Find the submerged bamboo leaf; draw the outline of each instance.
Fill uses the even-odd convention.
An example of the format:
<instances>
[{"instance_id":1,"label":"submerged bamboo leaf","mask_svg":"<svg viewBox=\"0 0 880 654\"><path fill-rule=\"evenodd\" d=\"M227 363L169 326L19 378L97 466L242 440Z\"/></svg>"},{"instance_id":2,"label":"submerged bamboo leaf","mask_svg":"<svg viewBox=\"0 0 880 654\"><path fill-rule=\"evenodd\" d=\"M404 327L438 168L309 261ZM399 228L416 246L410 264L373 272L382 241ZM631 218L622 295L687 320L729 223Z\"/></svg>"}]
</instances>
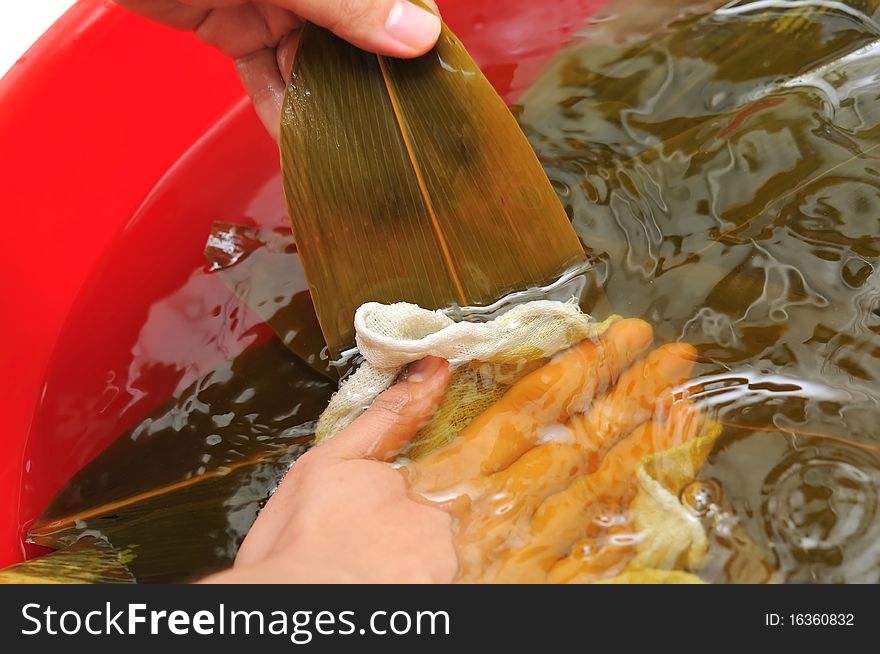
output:
<instances>
[{"instance_id":1,"label":"submerged bamboo leaf","mask_svg":"<svg viewBox=\"0 0 880 654\"><path fill-rule=\"evenodd\" d=\"M68 548L86 535L97 534L118 550L132 553L128 566L138 581L184 581L230 566L240 543L261 507L289 466L311 443L314 422L336 386L307 367L275 339L249 349L192 385L120 438L69 481L30 529L28 540L52 548Z\"/></svg>"},{"instance_id":2,"label":"submerged bamboo leaf","mask_svg":"<svg viewBox=\"0 0 880 654\"><path fill-rule=\"evenodd\" d=\"M551 161L562 155L590 155L599 166L617 163L690 131L690 139L700 136L700 129L719 115L776 92L792 78L819 69L875 41L879 36L875 13L880 6L879 0L854 0L832 3L743 3L714 10L721 0L680 3L678 20L657 22L649 35L640 35L635 23L651 13L645 2L616 1L605 11L615 19L595 22L583 31L580 38L556 55L522 98L518 116L541 159ZM575 137L587 128L590 139L584 143Z\"/></svg>"},{"instance_id":3,"label":"submerged bamboo leaf","mask_svg":"<svg viewBox=\"0 0 880 654\"><path fill-rule=\"evenodd\" d=\"M68 548L0 570L0 584L72 584L95 583L134 583L134 578L127 566L131 557L130 553L122 553L103 541L88 536L82 538Z\"/></svg>"},{"instance_id":4,"label":"submerged bamboo leaf","mask_svg":"<svg viewBox=\"0 0 880 654\"><path fill-rule=\"evenodd\" d=\"M710 1L702 17L688 16L636 41L626 39L627 26L612 19L582 31L583 39L561 55L523 102L520 118L582 239L608 262L606 292L613 311L649 318L660 338L685 340L700 347L700 401L720 409L726 434L702 474L718 481L731 503L729 514L743 533L728 532L705 578L715 581L767 581L772 566L784 580L875 583L880 576L877 560L863 555L877 542L878 530L860 507L876 505L880 465L876 459L880 346L877 330L880 253L877 220L880 192L880 82L880 3L876 0L829 2L736 2L711 13ZM847 440L807 439L807 433L833 432ZM817 499L805 515L799 500L806 495ZM731 424L750 425L754 433L729 428ZM845 506L842 497L860 497Z\"/></svg>"},{"instance_id":5,"label":"submerged bamboo leaf","mask_svg":"<svg viewBox=\"0 0 880 654\"><path fill-rule=\"evenodd\" d=\"M550 281L584 258L583 250L553 190L515 120L454 35L445 26L435 49L414 61L378 57L351 46L322 28L307 24L302 36L283 110L281 145L286 198L295 236L323 331L333 356L353 342L352 320L355 309L366 301L410 301L429 308L488 304L509 292Z\"/></svg>"},{"instance_id":6,"label":"submerged bamboo leaf","mask_svg":"<svg viewBox=\"0 0 880 654\"><path fill-rule=\"evenodd\" d=\"M633 44L617 40L613 21L598 27L608 34L591 34L561 53L524 97L521 120L552 180L570 196L566 201L576 228L595 250L636 275L611 274L608 288L614 312L641 311L660 295L668 302L667 317L689 311L698 296L712 315L733 316L762 295L786 297L787 305L825 308L827 301L788 275L799 275L794 268L785 273L751 240L810 189L842 178L869 179L876 154L878 113L870 92L878 54L878 0L851 1L832 5L749 7L747 3L669 25L652 39ZM859 256L875 256L880 251L871 232L859 240L812 231L801 237L834 239L826 245L852 247ZM745 343L756 353L778 338L783 326L772 322L760 326L765 339L732 339L739 347L723 346L734 361L743 355ZM788 228L802 232L801 221L785 218ZM810 320L827 319L827 313L817 311Z\"/></svg>"},{"instance_id":7,"label":"submerged bamboo leaf","mask_svg":"<svg viewBox=\"0 0 880 654\"><path fill-rule=\"evenodd\" d=\"M230 567L242 541L259 511L297 457L306 450L305 441L281 448L256 454L232 466L211 471L190 480L161 486L137 496L93 508L85 512L38 525L30 533L30 541L47 547L63 548L75 543L86 533L95 533L118 549L131 552L126 565L138 583L167 583L192 581Z\"/></svg>"}]
</instances>

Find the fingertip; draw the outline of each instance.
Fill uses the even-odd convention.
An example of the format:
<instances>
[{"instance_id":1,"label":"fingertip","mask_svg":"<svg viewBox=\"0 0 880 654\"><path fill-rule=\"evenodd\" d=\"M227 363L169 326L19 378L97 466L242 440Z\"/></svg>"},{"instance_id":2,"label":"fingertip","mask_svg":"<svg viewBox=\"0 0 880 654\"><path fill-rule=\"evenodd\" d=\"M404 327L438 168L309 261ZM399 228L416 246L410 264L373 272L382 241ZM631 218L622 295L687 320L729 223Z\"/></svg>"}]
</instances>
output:
<instances>
[{"instance_id":1,"label":"fingertip","mask_svg":"<svg viewBox=\"0 0 880 654\"><path fill-rule=\"evenodd\" d=\"M245 90L252 100L256 113L272 137L277 141L279 137L281 113L285 88L285 84L278 66L275 49L267 48L234 60L240 80Z\"/></svg>"},{"instance_id":2,"label":"fingertip","mask_svg":"<svg viewBox=\"0 0 880 654\"><path fill-rule=\"evenodd\" d=\"M448 361L442 358L433 356L428 356L410 365L401 377L397 385L406 391L408 395L418 405L417 409L427 413L429 418L439 405L451 379L452 369Z\"/></svg>"},{"instance_id":3,"label":"fingertip","mask_svg":"<svg viewBox=\"0 0 880 654\"><path fill-rule=\"evenodd\" d=\"M418 6L407 0L399 0L392 5L385 22L385 28L387 35L391 37L399 48L399 56L417 56L425 53L435 45L441 33L442 23L437 15L426 9Z\"/></svg>"},{"instance_id":4,"label":"fingertip","mask_svg":"<svg viewBox=\"0 0 880 654\"><path fill-rule=\"evenodd\" d=\"M653 329L645 320L631 318L619 320L611 325L601 338L607 357L614 358L617 363L617 371L612 376L612 380L616 380L619 375L645 352L649 349L653 341Z\"/></svg>"},{"instance_id":5,"label":"fingertip","mask_svg":"<svg viewBox=\"0 0 880 654\"><path fill-rule=\"evenodd\" d=\"M646 363L645 375L664 380L669 383L676 384L685 380L690 373L696 360L697 350L692 346L685 343L670 343L658 348L650 354Z\"/></svg>"},{"instance_id":6,"label":"fingertip","mask_svg":"<svg viewBox=\"0 0 880 654\"><path fill-rule=\"evenodd\" d=\"M413 58L427 53L438 42L442 29L442 23L434 7L424 6L405 0L381 0L368 7L340 16L339 12L344 5L332 2L318 8L307 17L319 24L329 27L336 35L365 50L381 55L399 58Z\"/></svg>"},{"instance_id":7,"label":"fingertip","mask_svg":"<svg viewBox=\"0 0 880 654\"><path fill-rule=\"evenodd\" d=\"M643 320L635 318L628 318L619 320L610 326L607 332L607 338L612 341L617 342L622 346L622 349L634 351L642 351L648 348L653 340L653 329L650 324Z\"/></svg>"}]
</instances>

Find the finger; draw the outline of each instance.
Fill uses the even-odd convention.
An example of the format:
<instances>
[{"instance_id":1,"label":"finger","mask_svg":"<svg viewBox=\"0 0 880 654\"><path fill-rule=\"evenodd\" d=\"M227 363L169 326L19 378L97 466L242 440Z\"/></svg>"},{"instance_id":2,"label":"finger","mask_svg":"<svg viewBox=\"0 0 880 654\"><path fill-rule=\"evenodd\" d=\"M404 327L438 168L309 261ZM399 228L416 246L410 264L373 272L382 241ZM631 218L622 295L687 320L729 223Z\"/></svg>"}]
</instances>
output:
<instances>
[{"instance_id":1,"label":"finger","mask_svg":"<svg viewBox=\"0 0 880 654\"><path fill-rule=\"evenodd\" d=\"M316 449L322 451L322 456L332 456L344 459L370 458L385 461L391 461L400 450L430 419L439 405L451 375L449 364L443 358L427 357L411 366L404 379L379 395L365 412L333 438Z\"/></svg>"},{"instance_id":2,"label":"finger","mask_svg":"<svg viewBox=\"0 0 880 654\"><path fill-rule=\"evenodd\" d=\"M246 92L251 98L258 116L270 135L277 141L279 137L281 112L285 90L285 84L279 68L276 50L272 48L266 48L235 60L237 71Z\"/></svg>"},{"instance_id":3,"label":"finger","mask_svg":"<svg viewBox=\"0 0 880 654\"><path fill-rule=\"evenodd\" d=\"M671 395L663 392L689 378L697 352L690 345L677 343L659 348L624 372L612 390L598 399L588 413L574 418L568 423L576 439L593 457L593 469L612 445L621 437L629 433L651 418L658 406L658 401L670 403Z\"/></svg>"},{"instance_id":4,"label":"finger","mask_svg":"<svg viewBox=\"0 0 880 654\"><path fill-rule=\"evenodd\" d=\"M530 450L505 470L483 479L476 484L477 499L472 501L466 514L460 517L456 544L459 555L460 578L477 580L482 572L489 566L499 548L504 545L519 526L526 526L537 507L549 496L567 487L572 480L584 472L586 460L582 449L574 444L550 443Z\"/></svg>"},{"instance_id":5,"label":"finger","mask_svg":"<svg viewBox=\"0 0 880 654\"><path fill-rule=\"evenodd\" d=\"M547 584L577 584L590 583L621 573L634 554L632 534L622 533L623 529L611 535L611 542L597 543L595 539L589 538L577 542L571 548L571 554L557 562L551 569L547 576Z\"/></svg>"},{"instance_id":6,"label":"finger","mask_svg":"<svg viewBox=\"0 0 880 654\"><path fill-rule=\"evenodd\" d=\"M269 554L289 524L300 498L299 482L310 477L311 472L340 459L374 458L385 460L392 458L401 445L419 429L419 414L427 421L434 409L430 407L433 397L442 395L449 374L446 362L441 359L427 358L412 366L407 373L405 379L384 393L363 416L328 442L311 450L298 460L273 495L248 533L236 557L236 566L250 565L263 559ZM384 419L379 416L384 403L395 403L397 413Z\"/></svg>"},{"instance_id":7,"label":"finger","mask_svg":"<svg viewBox=\"0 0 880 654\"><path fill-rule=\"evenodd\" d=\"M589 480L590 491L594 501L606 504L628 504L634 496L637 488L636 469L645 456L673 448L698 436L703 428L703 420L700 412L689 400L671 405L667 418L650 420L612 447L595 473L583 478Z\"/></svg>"},{"instance_id":8,"label":"finger","mask_svg":"<svg viewBox=\"0 0 880 654\"><path fill-rule=\"evenodd\" d=\"M558 422L565 416L582 411L590 404L595 393L616 380L620 373L625 368L650 346L652 339L652 329L648 323L637 319L626 319L615 322L599 339L584 341L564 351L543 367L528 375L515 384L498 404L496 410L503 413L509 409L525 410L537 416L538 421L545 424Z\"/></svg>"},{"instance_id":9,"label":"finger","mask_svg":"<svg viewBox=\"0 0 880 654\"><path fill-rule=\"evenodd\" d=\"M699 413L689 401L672 406L667 420L647 422L614 446L595 473L577 478L568 488L551 496L541 504L531 521L524 541L527 545L510 551L505 557L498 574L498 582L543 582L552 566L567 553L571 545L585 534L592 508L617 504L626 505L635 494L637 486L635 471L642 459L648 454L669 449L697 436L703 426Z\"/></svg>"},{"instance_id":10,"label":"finger","mask_svg":"<svg viewBox=\"0 0 880 654\"><path fill-rule=\"evenodd\" d=\"M483 474L491 474L505 468L535 444L540 437L539 427L563 421L571 411L580 410L590 402L594 394L618 378L622 370L651 344L652 334L650 326L642 320L621 320L614 324L596 341L586 341L560 354L551 362L526 376L511 388L499 402L472 421L450 445L419 460L410 469L411 479L421 479L421 488L437 490L448 488Z\"/></svg>"},{"instance_id":11,"label":"finger","mask_svg":"<svg viewBox=\"0 0 880 654\"><path fill-rule=\"evenodd\" d=\"M314 23L329 29L341 38L363 49L380 54L398 57L414 57L425 53L435 45L441 30L441 22L436 12L436 4L429 9L407 0L272 0L277 4Z\"/></svg>"},{"instance_id":12,"label":"finger","mask_svg":"<svg viewBox=\"0 0 880 654\"><path fill-rule=\"evenodd\" d=\"M291 12L276 6L255 2L240 2L234 5L218 7L211 10L194 30L195 35L203 42L216 47L229 57L237 59L262 49L276 48L283 38L291 32L301 28L303 21Z\"/></svg>"},{"instance_id":13,"label":"finger","mask_svg":"<svg viewBox=\"0 0 880 654\"><path fill-rule=\"evenodd\" d=\"M292 32L285 37L278 46L276 52L277 63L285 84L289 83L290 75L298 46L300 38L300 33L298 30Z\"/></svg>"}]
</instances>

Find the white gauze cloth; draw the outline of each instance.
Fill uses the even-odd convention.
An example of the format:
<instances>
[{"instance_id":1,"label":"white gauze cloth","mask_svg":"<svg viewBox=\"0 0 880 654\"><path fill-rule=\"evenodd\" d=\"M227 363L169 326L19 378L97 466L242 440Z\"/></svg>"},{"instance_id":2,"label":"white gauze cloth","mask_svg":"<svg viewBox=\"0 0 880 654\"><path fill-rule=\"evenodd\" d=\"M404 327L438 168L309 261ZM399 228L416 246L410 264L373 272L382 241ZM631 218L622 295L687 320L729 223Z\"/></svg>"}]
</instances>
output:
<instances>
[{"instance_id":1,"label":"white gauze cloth","mask_svg":"<svg viewBox=\"0 0 880 654\"><path fill-rule=\"evenodd\" d=\"M357 310L354 321L357 347L364 360L358 369L344 381L319 419L316 431L317 443L330 438L348 425L364 411L380 393L392 385L406 365L430 355L447 359L454 365L472 361L495 363L514 363L548 357L586 338L596 337L617 317L613 316L600 324L582 312L574 300L567 302L538 300L519 304L492 320L484 322L456 322L442 311L432 311L407 303L384 304L367 302Z\"/></svg>"}]
</instances>

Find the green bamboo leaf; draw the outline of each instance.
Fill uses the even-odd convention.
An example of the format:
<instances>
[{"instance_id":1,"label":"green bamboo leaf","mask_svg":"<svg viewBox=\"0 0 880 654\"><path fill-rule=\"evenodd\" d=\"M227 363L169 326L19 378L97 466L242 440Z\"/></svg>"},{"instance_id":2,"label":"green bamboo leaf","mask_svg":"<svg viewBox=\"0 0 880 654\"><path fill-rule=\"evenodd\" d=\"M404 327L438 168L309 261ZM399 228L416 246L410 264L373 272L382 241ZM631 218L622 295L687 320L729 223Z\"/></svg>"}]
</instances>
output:
<instances>
[{"instance_id":1,"label":"green bamboo leaf","mask_svg":"<svg viewBox=\"0 0 880 654\"><path fill-rule=\"evenodd\" d=\"M879 0L852 0L826 4L742 3L717 10L721 0L706 2L675 2L679 20L669 20L676 14L666 7L666 21L651 15L666 3L613 1L604 11L615 18L594 23L581 32L581 37L557 54L520 100L519 120L542 161L552 164L561 157L589 155L597 167L606 167L687 134L665 151L694 140L711 120L776 92L788 79L820 69L876 41ZM588 141L576 138L587 129Z\"/></svg>"},{"instance_id":2,"label":"green bamboo leaf","mask_svg":"<svg viewBox=\"0 0 880 654\"><path fill-rule=\"evenodd\" d=\"M512 291L550 281L584 258L582 246L535 156L511 114L454 35L445 26L435 49L414 60L399 60L366 53L312 24L304 28L284 105L280 140L286 197L293 229L321 326L333 356L353 343L352 319L355 309L366 301L410 301L428 308L487 304Z\"/></svg>"},{"instance_id":3,"label":"green bamboo leaf","mask_svg":"<svg viewBox=\"0 0 880 654\"><path fill-rule=\"evenodd\" d=\"M129 553L121 553L107 543L89 536L85 536L66 549L18 564L0 570L0 584L57 584L110 583L121 584L134 583L134 578L127 565L131 557Z\"/></svg>"}]
</instances>

